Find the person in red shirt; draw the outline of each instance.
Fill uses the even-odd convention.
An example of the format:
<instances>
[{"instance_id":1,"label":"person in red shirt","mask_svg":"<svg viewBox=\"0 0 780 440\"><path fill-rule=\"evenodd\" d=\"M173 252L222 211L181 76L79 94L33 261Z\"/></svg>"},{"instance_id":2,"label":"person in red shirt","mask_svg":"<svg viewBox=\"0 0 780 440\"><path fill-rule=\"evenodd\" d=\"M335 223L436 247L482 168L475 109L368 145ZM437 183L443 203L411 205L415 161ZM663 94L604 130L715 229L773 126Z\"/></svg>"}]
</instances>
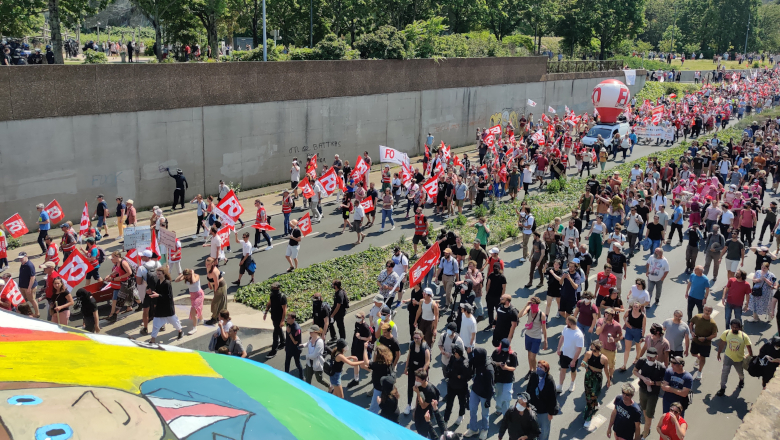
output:
<instances>
[{"instance_id":1,"label":"person in red shirt","mask_svg":"<svg viewBox=\"0 0 780 440\"><path fill-rule=\"evenodd\" d=\"M682 411L682 405L678 402L673 402L670 406L670 410L662 417L657 426L657 431L660 435L661 439L676 440L682 440L685 436L687 431L688 425L681 415Z\"/></svg>"},{"instance_id":2,"label":"person in red shirt","mask_svg":"<svg viewBox=\"0 0 780 440\"><path fill-rule=\"evenodd\" d=\"M747 274L741 269L736 272L734 277L728 280L727 285L724 289L721 301L725 308L725 313L726 325L729 326L732 318L732 311L735 318L742 322L742 313L747 311L749 302L750 294L752 289L750 283L746 282Z\"/></svg>"},{"instance_id":3,"label":"person in red shirt","mask_svg":"<svg viewBox=\"0 0 780 440\"><path fill-rule=\"evenodd\" d=\"M46 301L50 304L47 320L51 321L51 312L52 298L54 293L53 280L60 277L60 275L55 269L55 264L51 261L47 261L38 267L43 269L43 271L46 276L46 282L44 291L45 293Z\"/></svg>"},{"instance_id":4,"label":"person in red shirt","mask_svg":"<svg viewBox=\"0 0 780 440\"><path fill-rule=\"evenodd\" d=\"M612 266L608 263L604 265L604 271L597 274L597 279L596 281L598 286L596 302L596 307L598 307L603 300L609 296L609 292L611 288L616 287L617 283L617 279L616 275L612 273Z\"/></svg>"},{"instance_id":5,"label":"person in red shirt","mask_svg":"<svg viewBox=\"0 0 780 440\"><path fill-rule=\"evenodd\" d=\"M535 173L535 179L542 185L544 182L544 176L546 168L549 162L548 158L542 154L538 154L536 160L537 164Z\"/></svg>"}]
</instances>

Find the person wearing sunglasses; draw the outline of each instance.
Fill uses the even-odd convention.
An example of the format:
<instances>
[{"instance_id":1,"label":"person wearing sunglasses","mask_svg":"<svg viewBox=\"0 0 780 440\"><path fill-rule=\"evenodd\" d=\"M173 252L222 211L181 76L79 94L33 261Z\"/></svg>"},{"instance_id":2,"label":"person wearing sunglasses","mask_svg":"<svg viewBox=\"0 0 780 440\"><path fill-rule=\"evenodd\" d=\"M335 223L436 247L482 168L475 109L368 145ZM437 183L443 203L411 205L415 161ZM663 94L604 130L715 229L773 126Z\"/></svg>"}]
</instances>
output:
<instances>
[{"instance_id":1,"label":"person wearing sunglasses","mask_svg":"<svg viewBox=\"0 0 780 440\"><path fill-rule=\"evenodd\" d=\"M635 393L634 387L630 384L623 384L621 391L621 395L616 397L614 401L614 408L611 415L607 431L607 438L612 438L613 429L615 436L615 440L628 440L640 438L640 424L642 413L638 404L634 402L633 397Z\"/></svg>"},{"instance_id":2,"label":"person wearing sunglasses","mask_svg":"<svg viewBox=\"0 0 780 440\"><path fill-rule=\"evenodd\" d=\"M681 440L684 438L687 431L688 425L682 416L682 405L676 402L671 405L669 410L658 423L656 428L661 440Z\"/></svg>"}]
</instances>

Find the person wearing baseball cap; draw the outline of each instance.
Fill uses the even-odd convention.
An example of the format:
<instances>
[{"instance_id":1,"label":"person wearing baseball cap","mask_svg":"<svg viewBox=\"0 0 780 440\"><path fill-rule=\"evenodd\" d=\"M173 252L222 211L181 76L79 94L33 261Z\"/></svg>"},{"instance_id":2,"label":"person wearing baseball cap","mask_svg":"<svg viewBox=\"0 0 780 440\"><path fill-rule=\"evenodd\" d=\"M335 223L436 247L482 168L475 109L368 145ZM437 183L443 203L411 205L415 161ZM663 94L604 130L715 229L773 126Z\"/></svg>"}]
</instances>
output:
<instances>
[{"instance_id":1,"label":"person wearing baseball cap","mask_svg":"<svg viewBox=\"0 0 780 440\"><path fill-rule=\"evenodd\" d=\"M511 350L511 342L509 338L503 338L496 350L492 353L491 358L496 368L495 379L495 388L496 410L496 414L503 414L510 409L510 403L513 392L514 372L519 364L516 353Z\"/></svg>"},{"instance_id":2,"label":"person wearing baseball cap","mask_svg":"<svg viewBox=\"0 0 780 440\"><path fill-rule=\"evenodd\" d=\"M331 388L329 382L324 380L323 375L324 352L325 348L324 340L321 338L323 330L321 327L315 324L310 327L309 332L310 336L309 340L305 346L304 351L306 358L304 370L305 382L311 384L314 377L319 383L327 388Z\"/></svg>"},{"instance_id":3,"label":"person wearing baseball cap","mask_svg":"<svg viewBox=\"0 0 780 440\"><path fill-rule=\"evenodd\" d=\"M289 229L289 233L284 234L290 236L286 253L286 258L290 266L286 272L291 272L298 268L298 254L303 236L301 230L297 227L298 221L294 219L289 221L289 227L287 223L289 216L289 212L285 214L285 230Z\"/></svg>"},{"instance_id":4,"label":"person wearing baseball cap","mask_svg":"<svg viewBox=\"0 0 780 440\"><path fill-rule=\"evenodd\" d=\"M633 375L639 378L639 403L645 417L645 421L642 438L646 438L650 433L660 392L666 369L663 363L659 361L657 347L650 347L645 351L646 357L638 360L633 370Z\"/></svg>"},{"instance_id":5,"label":"person wearing baseball cap","mask_svg":"<svg viewBox=\"0 0 780 440\"><path fill-rule=\"evenodd\" d=\"M424 297L420 303L414 321L414 327L422 331L425 339L429 346L433 346L433 338L438 325L439 309L438 303L432 300L433 292L431 288L425 288L423 292Z\"/></svg>"},{"instance_id":6,"label":"person wearing baseball cap","mask_svg":"<svg viewBox=\"0 0 780 440\"><path fill-rule=\"evenodd\" d=\"M535 439L539 438L541 431L540 427L536 419L536 410L533 406L529 404L530 394L526 392L517 393L517 399L515 405L506 411L499 427L498 439L501 440L508 431L508 439L518 439L522 438Z\"/></svg>"},{"instance_id":7,"label":"person wearing baseball cap","mask_svg":"<svg viewBox=\"0 0 780 440\"><path fill-rule=\"evenodd\" d=\"M36 282L36 269L32 262L30 261L26 252L23 251L18 254L20 265L18 281L18 286L25 300L30 303L33 309L34 318L40 318L40 313L34 289Z\"/></svg>"}]
</instances>

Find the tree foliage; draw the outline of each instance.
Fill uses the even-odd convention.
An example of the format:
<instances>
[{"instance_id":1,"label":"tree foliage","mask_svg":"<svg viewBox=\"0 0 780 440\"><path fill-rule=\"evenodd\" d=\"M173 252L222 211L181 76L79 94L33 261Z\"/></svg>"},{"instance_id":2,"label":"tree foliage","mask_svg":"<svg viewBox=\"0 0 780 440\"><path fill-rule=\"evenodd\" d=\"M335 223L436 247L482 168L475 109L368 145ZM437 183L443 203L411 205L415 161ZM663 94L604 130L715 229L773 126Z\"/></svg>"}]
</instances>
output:
<instances>
[{"instance_id":1,"label":"tree foliage","mask_svg":"<svg viewBox=\"0 0 780 440\"><path fill-rule=\"evenodd\" d=\"M362 58L375 59L404 59L406 56L406 38L404 33L391 26L386 25L381 27L375 32L365 34L356 42L356 49L359 50Z\"/></svg>"}]
</instances>

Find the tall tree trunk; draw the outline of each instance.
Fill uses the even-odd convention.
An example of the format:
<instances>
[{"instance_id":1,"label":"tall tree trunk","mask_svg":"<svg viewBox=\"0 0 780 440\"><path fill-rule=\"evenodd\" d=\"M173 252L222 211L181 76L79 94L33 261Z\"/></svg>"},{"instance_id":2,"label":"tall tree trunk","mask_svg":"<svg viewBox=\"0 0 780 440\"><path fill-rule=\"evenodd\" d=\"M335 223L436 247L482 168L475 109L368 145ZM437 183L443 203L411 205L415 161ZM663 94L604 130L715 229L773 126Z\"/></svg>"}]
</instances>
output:
<instances>
[{"instance_id":1,"label":"tall tree trunk","mask_svg":"<svg viewBox=\"0 0 780 440\"><path fill-rule=\"evenodd\" d=\"M55 64L64 64L62 39L60 25L60 19L59 0L48 0L49 21L51 36L51 43L54 56Z\"/></svg>"},{"instance_id":2,"label":"tall tree trunk","mask_svg":"<svg viewBox=\"0 0 780 440\"><path fill-rule=\"evenodd\" d=\"M210 16L209 19L209 25L207 30L208 34L208 42L210 47L213 54L218 54L217 27L217 23L216 16Z\"/></svg>"},{"instance_id":3,"label":"tall tree trunk","mask_svg":"<svg viewBox=\"0 0 780 440\"><path fill-rule=\"evenodd\" d=\"M153 22L154 27L155 31L155 41L156 51L155 56L157 57L158 61L162 61L162 33L161 28L159 23L159 19Z\"/></svg>"},{"instance_id":4,"label":"tall tree trunk","mask_svg":"<svg viewBox=\"0 0 780 440\"><path fill-rule=\"evenodd\" d=\"M259 47L260 43L259 33L258 28L259 27L258 8L259 8L257 0L253 0L254 6L252 17L251 25L251 29L253 41L253 47L255 48Z\"/></svg>"}]
</instances>

